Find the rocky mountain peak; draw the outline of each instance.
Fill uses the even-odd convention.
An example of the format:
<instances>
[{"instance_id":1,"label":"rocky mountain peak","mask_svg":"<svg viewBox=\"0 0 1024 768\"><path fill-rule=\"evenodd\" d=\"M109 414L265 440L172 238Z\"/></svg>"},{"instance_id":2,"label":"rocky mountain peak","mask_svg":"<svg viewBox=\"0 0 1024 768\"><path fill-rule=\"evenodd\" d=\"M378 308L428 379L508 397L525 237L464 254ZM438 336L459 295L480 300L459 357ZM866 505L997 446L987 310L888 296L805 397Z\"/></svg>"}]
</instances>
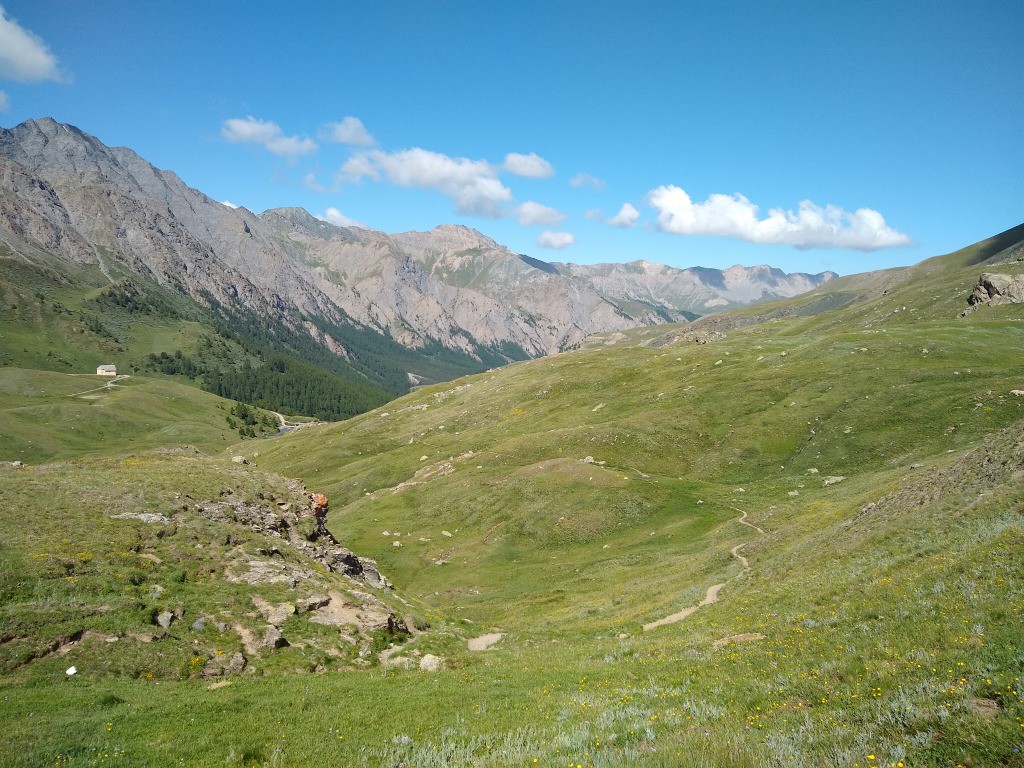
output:
<instances>
[{"instance_id":1,"label":"rocky mountain peak","mask_svg":"<svg viewBox=\"0 0 1024 768\"><path fill-rule=\"evenodd\" d=\"M476 230L462 225L448 224L442 224L426 232L406 232L391 236L398 242L426 250L448 253L475 248L489 248L506 250L503 246L499 246L495 241Z\"/></svg>"},{"instance_id":2,"label":"rocky mountain peak","mask_svg":"<svg viewBox=\"0 0 1024 768\"><path fill-rule=\"evenodd\" d=\"M359 239L350 228L337 226L314 216L301 207L280 207L267 210L260 214L258 218L276 228L281 229L289 229L300 232L308 236L328 240L338 237L345 240L354 240Z\"/></svg>"}]
</instances>

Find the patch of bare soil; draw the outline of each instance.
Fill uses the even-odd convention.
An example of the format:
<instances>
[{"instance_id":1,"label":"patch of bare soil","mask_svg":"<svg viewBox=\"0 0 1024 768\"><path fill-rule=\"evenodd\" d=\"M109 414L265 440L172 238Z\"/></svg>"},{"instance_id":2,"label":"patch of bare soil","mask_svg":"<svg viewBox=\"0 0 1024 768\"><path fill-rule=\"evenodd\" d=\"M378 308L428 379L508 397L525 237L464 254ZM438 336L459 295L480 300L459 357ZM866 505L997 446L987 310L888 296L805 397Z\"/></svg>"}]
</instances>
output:
<instances>
[{"instance_id":1,"label":"patch of bare soil","mask_svg":"<svg viewBox=\"0 0 1024 768\"><path fill-rule=\"evenodd\" d=\"M467 640L468 651L483 651L489 649L501 640L504 635L501 633L489 633L478 637Z\"/></svg>"}]
</instances>

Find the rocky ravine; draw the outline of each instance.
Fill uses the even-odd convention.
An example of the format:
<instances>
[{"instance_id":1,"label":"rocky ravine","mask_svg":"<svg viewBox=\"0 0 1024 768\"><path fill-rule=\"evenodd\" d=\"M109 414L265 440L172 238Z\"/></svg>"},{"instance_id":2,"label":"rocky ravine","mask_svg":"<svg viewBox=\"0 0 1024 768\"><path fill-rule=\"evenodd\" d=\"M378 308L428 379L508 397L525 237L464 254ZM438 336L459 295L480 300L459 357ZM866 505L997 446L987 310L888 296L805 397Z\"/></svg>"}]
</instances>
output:
<instances>
[{"instance_id":1,"label":"rocky ravine","mask_svg":"<svg viewBox=\"0 0 1024 768\"><path fill-rule=\"evenodd\" d=\"M77 128L43 117L0 132L0 236L15 256L32 261L44 251L74 262L97 265L110 280L129 271L185 291L202 302L208 295L227 305L239 305L307 331L335 353L344 354L342 343L300 321L302 314L338 323L356 322L416 349L432 341L476 355L485 349L514 356L546 354L568 348L589 334L686 319L686 314L767 297L795 295L831 278L833 273L788 276L766 267L680 270L644 262L590 267L549 263L514 253L470 228L446 225L430 231L390 235L365 229L336 227L295 208L276 209L257 215L243 208L232 209L187 186L173 172L158 170L129 148L111 148Z\"/></svg>"}]
</instances>

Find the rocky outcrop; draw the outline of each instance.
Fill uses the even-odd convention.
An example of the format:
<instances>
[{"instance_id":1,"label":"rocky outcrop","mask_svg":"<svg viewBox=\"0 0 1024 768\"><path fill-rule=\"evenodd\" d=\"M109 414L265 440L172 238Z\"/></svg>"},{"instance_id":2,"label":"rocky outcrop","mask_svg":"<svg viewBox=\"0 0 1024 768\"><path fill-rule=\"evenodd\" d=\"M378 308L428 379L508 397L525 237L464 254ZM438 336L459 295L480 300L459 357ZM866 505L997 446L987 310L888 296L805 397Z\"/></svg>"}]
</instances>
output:
<instances>
[{"instance_id":1,"label":"rocky outcrop","mask_svg":"<svg viewBox=\"0 0 1024 768\"><path fill-rule=\"evenodd\" d=\"M308 494L309 506L296 511L291 503L272 497L263 503L249 501L235 496L232 490L226 488L220 499L200 502L190 509L210 520L243 524L254 532L278 537L306 557L320 563L333 572L364 581L372 587L390 589L392 585L380 572L375 561L369 558L360 558L350 550L340 545L326 526L326 516L329 510L329 502L325 495L318 493ZM296 576L296 567L262 560L254 560L249 563L249 573L236 578L252 583L252 573L257 575L258 583L277 582L295 582L303 577L301 573Z\"/></svg>"},{"instance_id":2,"label":"rocky outcrop","mask_svg":"<svg viewBox=\"0 0 1024 768\"><path fill-rule=\"evenodd\" d=\"M980 276L967 302L972 306L983 304L999 305L1024 303L1024 275L1011 275L995 273L985 273Z\"/></svg>"}]
</instances>

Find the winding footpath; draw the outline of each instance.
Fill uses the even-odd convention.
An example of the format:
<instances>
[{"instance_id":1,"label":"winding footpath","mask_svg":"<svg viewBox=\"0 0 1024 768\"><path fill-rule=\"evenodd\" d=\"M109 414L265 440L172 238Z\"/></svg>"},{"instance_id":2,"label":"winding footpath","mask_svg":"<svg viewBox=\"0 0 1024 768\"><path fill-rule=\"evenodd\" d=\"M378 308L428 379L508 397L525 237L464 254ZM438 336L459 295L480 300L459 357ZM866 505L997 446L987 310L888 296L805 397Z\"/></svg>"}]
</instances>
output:
<instances>
[{"instance_id":1,"label":"winding footpath","mask_svg":"<svg viewBox=\"0 0 1024 768\"><path fill-rule=\"evenodd\" d=\"M646 632L662 626L678 622L688 617L703 607L717 602L720 590L730 581L741 576L745 572L750 570L749 561L739 552L747 543L742 543L735 546L730 550L730 554L743 566L741 572L726 582L711 585L707 590L704 598L697 605L688 607L680 611L643 625L643 630ZM747 512L735 507L729 507L742 514L736 522L751 528L764 536L764 530L752 523L746 521Z\"/></svg>"},{"instance_id":2,"label":"winding footpath","mask_svg":"<svg viewBox=\"0 0 1024 768\"><path fill-rule=\"evenodd\" d=\"M66 397L75 397L98 391L105 389L111 389L116 387L118 382L130 378L131 375L121 374L106 382L101 386L77 392L67 394ZM90 374L81 374L84 376L93 376Z\"/></svg>"}]
</instances>

